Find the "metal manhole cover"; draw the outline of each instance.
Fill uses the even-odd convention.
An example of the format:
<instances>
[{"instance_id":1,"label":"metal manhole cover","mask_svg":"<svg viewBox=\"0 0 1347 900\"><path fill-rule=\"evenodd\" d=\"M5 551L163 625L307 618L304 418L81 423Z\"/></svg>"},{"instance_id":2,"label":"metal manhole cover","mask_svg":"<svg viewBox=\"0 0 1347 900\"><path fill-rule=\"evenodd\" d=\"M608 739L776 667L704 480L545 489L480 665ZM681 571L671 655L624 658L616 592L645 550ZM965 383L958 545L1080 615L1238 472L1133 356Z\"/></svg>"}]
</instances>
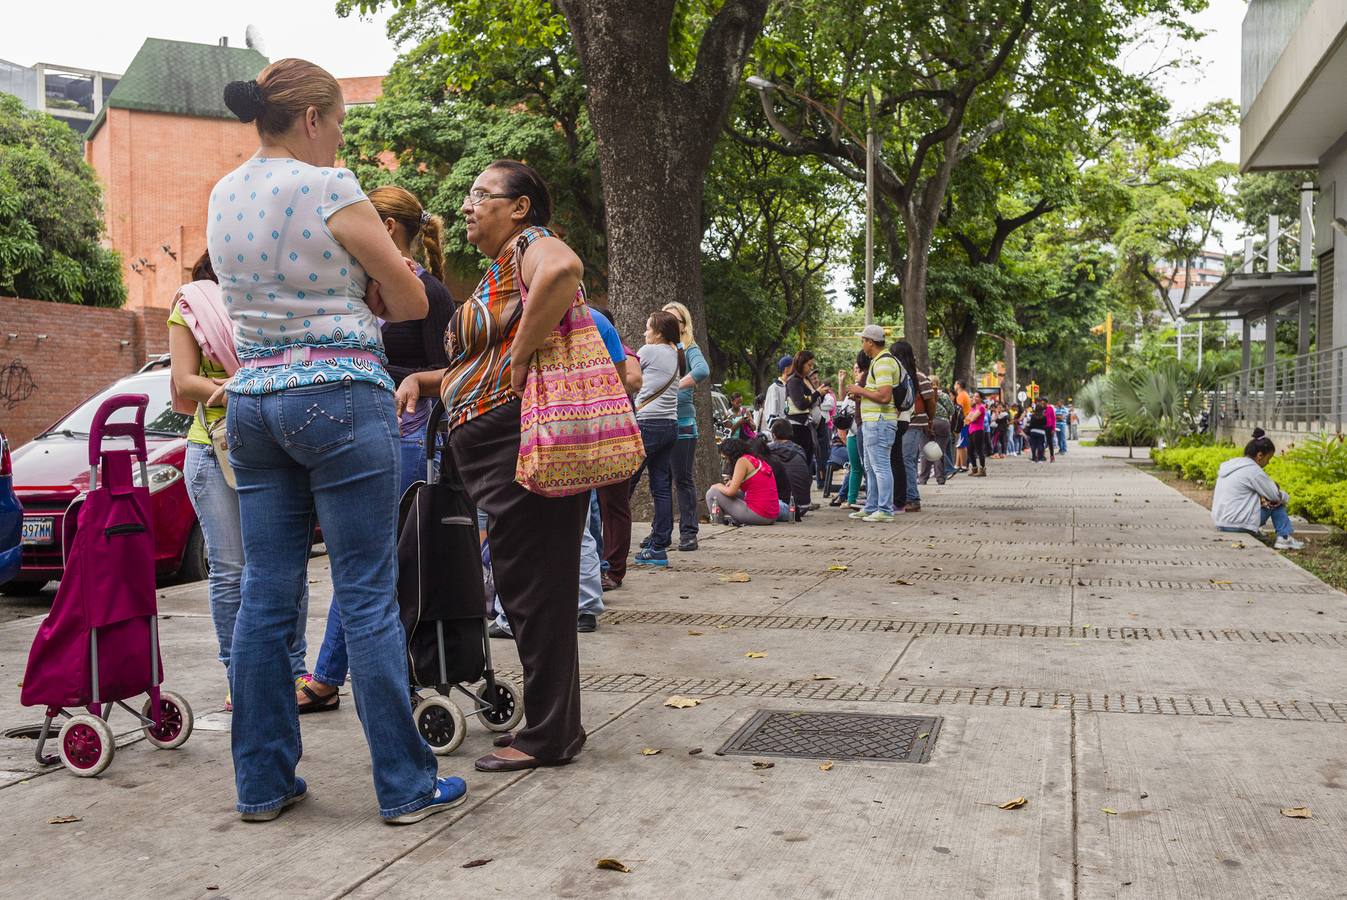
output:
<instances>
[{"instance_id":1,"label":"metal manhole cover","mask_svg":"<svg viewBox=\"0 0 1347 900\"><path fill-rule=\"evenodd\" d=\"M942 719L938 717L902 716L856 713L822 713L776 710L760 710L717 751L719 755L740 755L890 762L926 762L937 737Z\"/></svg>"}]
</instances>

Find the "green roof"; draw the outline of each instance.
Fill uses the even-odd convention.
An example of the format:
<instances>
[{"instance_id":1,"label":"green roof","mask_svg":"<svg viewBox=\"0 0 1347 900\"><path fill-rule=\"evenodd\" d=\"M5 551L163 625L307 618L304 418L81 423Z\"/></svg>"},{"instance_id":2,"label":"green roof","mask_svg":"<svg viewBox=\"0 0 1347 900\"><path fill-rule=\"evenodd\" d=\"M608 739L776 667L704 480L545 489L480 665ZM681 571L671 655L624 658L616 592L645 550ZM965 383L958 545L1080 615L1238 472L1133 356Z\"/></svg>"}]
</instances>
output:
<instances>
[{"instance_id":1,"label":"green roof","mask_svg":"<svg viewBox=\"0 0 1347 900\"><path fill-rule=\"evenodd\" d=\"M150 38L144 43L107 99L103 109L110 107L199 117L228 118L234 116L223 103L223 88L229 81L254 79L268 63L267 58L255 50ZM104 121L106 113L101 110L86 132L86 140L91 139Z\"/></svg>"}]
</instances>

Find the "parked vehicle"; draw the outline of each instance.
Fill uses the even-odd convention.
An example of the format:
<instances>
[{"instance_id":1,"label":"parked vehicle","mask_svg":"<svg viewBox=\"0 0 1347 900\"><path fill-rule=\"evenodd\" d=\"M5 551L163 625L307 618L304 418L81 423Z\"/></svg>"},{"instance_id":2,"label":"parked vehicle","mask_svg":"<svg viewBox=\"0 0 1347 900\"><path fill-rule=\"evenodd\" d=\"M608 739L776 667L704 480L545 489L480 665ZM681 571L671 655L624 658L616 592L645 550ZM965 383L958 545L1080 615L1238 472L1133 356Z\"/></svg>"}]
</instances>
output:
<instances>
[{"instance_id":1,"label":"parked vehicle","mask_svg":"<svg viewBox=\"0 0 1347 900\"><path fill-rule=\"evenodd\" d=\"M22 549L21 540L23 516L23 509L13 489L11 456L9 444L4 434L0 431L0 586L11 580L19 573Z\"/></svg>"},{"instance_id":2,"label":"parked vehicle","mask_svg":"<svg viewBox=\"0 0 1347 900\"><path fill-rule=\"evenodd\" d=\"M99 392L12 454L14 490L23 507L21 569L14 579L0 586L0 594L32 594L62 576L77 523L77 515L88 490L88 434L97 410L106 399L116 394L144 394L150 397L145 428L149 454L147 474L150 489L156 574L162 577L175 575L184 580L200 580L207 572L204 540L184 484L183 472L190 416L172 411L168 361L166 355ZM111 421L131 421L129 410L119 410Z\"/></svg>"}]
</instances>

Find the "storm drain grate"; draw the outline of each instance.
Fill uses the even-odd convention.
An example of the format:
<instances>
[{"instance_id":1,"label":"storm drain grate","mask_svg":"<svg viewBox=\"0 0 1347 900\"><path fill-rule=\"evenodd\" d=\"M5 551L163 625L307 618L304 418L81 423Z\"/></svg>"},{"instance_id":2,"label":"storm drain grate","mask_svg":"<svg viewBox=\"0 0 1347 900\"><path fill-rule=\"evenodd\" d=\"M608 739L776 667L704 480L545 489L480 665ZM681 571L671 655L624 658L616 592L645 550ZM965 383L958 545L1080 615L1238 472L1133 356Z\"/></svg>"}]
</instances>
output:
<instances>
[{"instance_id":1,"label":"storm drain grate","mask_svg":"<svg viewBox=\"0 0 1347 900\"><path fill-rule=\"evenodd\" d=\"M772 756L792 758L924 763L928 760L942 721L940 717L898 716L859 713L811 712L773 710L760 710L717 751L718 755Z\"/></svg>"}]
</instances>

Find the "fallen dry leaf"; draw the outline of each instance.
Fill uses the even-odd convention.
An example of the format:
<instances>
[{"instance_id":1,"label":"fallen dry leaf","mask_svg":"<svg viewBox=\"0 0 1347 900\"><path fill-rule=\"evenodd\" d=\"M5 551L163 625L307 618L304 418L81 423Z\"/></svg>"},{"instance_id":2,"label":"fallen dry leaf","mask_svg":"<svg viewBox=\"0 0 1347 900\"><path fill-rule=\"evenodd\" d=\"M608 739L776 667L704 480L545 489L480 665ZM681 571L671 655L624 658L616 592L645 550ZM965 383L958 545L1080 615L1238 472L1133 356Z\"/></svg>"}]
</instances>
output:
<instances>
[{"instance_id":1,"label":"fallen dry leaf","mask_svg":"<svg viewBox=\"0 0 1347 900\"><path fill-rule=\"evenodd\" d=\"M684 709L694 707L700 704L702 700L683 696L675 695L666 699L663 705L667 707L678 709Z\"/></svg>"},{"instance_id":2,"label":"fallen dry leaf","mask_svg":"<svg viewBox=\"0 0 1347 900\"><path fill-rule=\"evenodd\" d=\"M752 767L757 770L769 769L774 767L774 762L755 760L752 763Z\"/></svg>"},{"instance_id":3,"label":"fallen dry leaf","mask_svg":"<svg viewBox=\"0 0 1347 900\"><path fill-rule=\"evenodd\" d=\"M843 565L831 565L828 567L828 571L833 572L843 572L848 571L849 566Z\"/></svg>"},{"instance_id":4,"label":"fallen dry leaf","mask_svg":"<svg viewBox=\"0 0 1347 900\"><path fill-rule=\"evenodd\" d=\"M811 680L818 681L836 680L836 676L825 674L815 673L811 676Z\"/></svg>"},{"instance_id":5,"label":"fallen dry leaf","mask_svg":"<svg viewBox=\"0 0 1347 900\"><path fill-rule=\"evenodd\" d=\"M703 752L703 748L699 747L688 749L688 755L698 755Z\"/></svg>"},{"instance_id":6,"label":"fallen dry leaf","mask_svg":"<svg viewBox=\"0 0 1347 900\"><path fill-rule=\"evenodd\" d=\"M487 858L485 859L474 859L462 865L461 868L467 869L485 866L494 860Z\"/></svg>"},{"instance_id":7,"label":"fallen dry leaf","mask_svg":"<svg viewBox=\"0 0 1347 900\"><path fill-rule=\"evenodd\" d=\"M729 583L747 583L751 581L751 576L745 572L736 572L720 579L724 582Z\"/></svg>"},{"instance_id":8,"label":"fallen dry leaf","mask_svg":"<svg viewBox=\"0 0 1347 900\"><path fill-rule=\"evenodd\" d=\"M626 873L630 873L632 870L619 860L610 858L603 858L596 861L596 868Z\"/></svg>"},{"instance_id":9,"label":"fallen dry leaf","mask_svg":"<svg viewBox=\"0 0 1347 900\"><path fill-rule=\"evenodd\" d=\"M641 750L641 755L646 756L651 756L660 754L662 752L660 748L654 748L646 747Z\"/></svg>"},{"instance_id":10,"label":"fallen dry leaf","mask_svg":"<svg viewBox=\"0 0 1347 900\"><path fill-rule=\"evenodd\" d=\"M691 630L687 632L689 636L703 636L704 632Z\"/></svg>"},{"instance_id":11,"label":"fallen dry leaf","mask_svg":"<svg viewBox=\"0 0 1347 900\"><path fill-rule=\"evenodd\" d=\"M59 816L49 819L49 824L65 824L74 823L82 821L82 817L70 815L65 815L63 816Z\"/></svg>"},{"instance_id":12,"label":"fallen dry leaf","mask_svg":"<svg viewBox=\"0 0 1347 900\"><path fill-rule=\"evenodd\" d=\"M1234 583L1232 581L1226 580L1210 579L1210 583L1213 585L1230 585Z\"/></svg>"},{"instance_id":13,"label":"fallen dry leaf","mask_svg":"<svg viewBox=\"0 0 1347 900\"><path fill-rule=\"evenodd\" d=\"M1012 810L1021 808L1027 805L1027 799L1022 796L1000 804L998 804L998 808L1005 810Z\"/></svg>"},{"instance_id":14,"label":"fallen dry leaf","mask_svg":"<svg viewBox=\"0 0 1347 900\"><path fill-rule=\"evenodd\" d=\"M764 658L767 656L767 652L755 651L751 651L746 653L745 652L745 657L751 659L755 659Z\"/></svg>"},{"instance_id":15,"label":"fallen dry leaf","mask_svg":"<svg viewBox=\"0 0 1347 900\"><path fill-rule=\"evenodd\" d=\"M897 585L911 585L911 582L900 578L901 579L896 579L893 583Z\"/></svg>"},{"instance_id":16,"label":"fallen dry leaf","mask_svg":"<svg viewBox=\"0 0 1347 900\"><path fill-rule=\"evenodd\" d=\"M1102 812L1107 815L1118 815L1117 811L1111 808L1101 808Z\"/></svg>"},{"instance_id":17,"label":"fallen dry leaf","mask_svg":"<svg viewBox=\"0 0 1347 900\"><path fill-rule=\"evenodd\" d=\"M1303 807L1284 808L1280 810L1282 816L1290 818L1312 818L1312 813L1309 807Z\"/></svg>"},{"instance_id":18,"label":"fallen dry leaf","mask_svg":"<svg viewBox=\"0 0 1347 900\"><path fill-rule=\"evenodd\" d=\"M830 771L834 767L834 763L830 760L819 765L819 769L822 771Z\"/></svg>"},{"instance_id":19,"label":"fallen dry leaf","mask_svg":"<svg viewBox=\"0 0 1347 900\"><path fill-rule=\"evenodd\" d=\"M918 739L923 739L929 736L929 732L923 732L918 735Z\"/></svg>"}]
</instances>

